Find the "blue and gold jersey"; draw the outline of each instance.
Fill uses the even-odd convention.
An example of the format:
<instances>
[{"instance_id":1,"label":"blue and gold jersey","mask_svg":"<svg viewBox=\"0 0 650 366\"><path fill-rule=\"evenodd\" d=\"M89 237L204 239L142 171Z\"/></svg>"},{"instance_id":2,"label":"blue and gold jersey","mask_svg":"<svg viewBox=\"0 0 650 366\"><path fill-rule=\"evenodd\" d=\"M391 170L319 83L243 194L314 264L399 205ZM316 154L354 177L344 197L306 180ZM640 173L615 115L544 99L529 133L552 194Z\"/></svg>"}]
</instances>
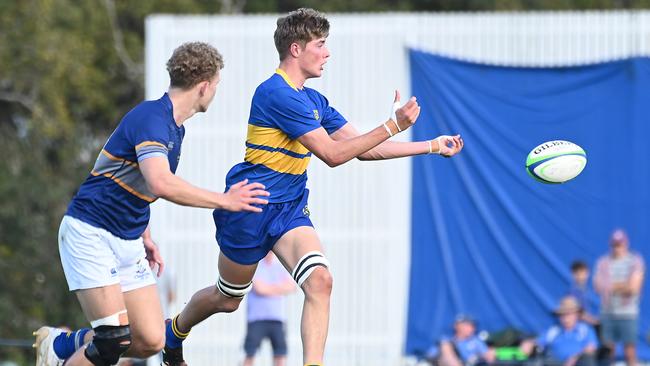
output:
<instances>
[{"instance_id":1,"label":"blue and gold jersey","mask_svg":"<svg viewBox=\"0 0 650 366\"><path fill-rule=\"evenodd\" d=\"M96 227L102 228L121 238L131 240L140 237L148 224L150 215L149 204L157 199L148 189L138 163L150 157L164 157L168 159L172 173L175 173L180 158L181 146L185 132L184 127L177 126L173 117L173 106L170 97L166 94L158 100L143 102L126 114L101 151L90 174L81 186L69 206L66 214Z\"/></svg>"},{"instance_id":2,"label":"blue and gold jersey","mask_svg":"<svg viewBox=\"0 0 650 366\"><path fill-rule=\"evenodd\" d=\"M300 143L297 138L319 127L324 127L328 134L332 134L345 124L346 120L333 108L329 104L327 99L316 90L305 87L301 89L296 88L282 70L278 69L275 74L258 86L253 97L249 119L244 162L236 165L230 170L226 178L227 189L232 185L244 179L254 182L262 183L270 193L269 202L275 203L291 201L300 197L305 189L307 178L306 172L312 153Z\"/></svg>"}]
</instances>

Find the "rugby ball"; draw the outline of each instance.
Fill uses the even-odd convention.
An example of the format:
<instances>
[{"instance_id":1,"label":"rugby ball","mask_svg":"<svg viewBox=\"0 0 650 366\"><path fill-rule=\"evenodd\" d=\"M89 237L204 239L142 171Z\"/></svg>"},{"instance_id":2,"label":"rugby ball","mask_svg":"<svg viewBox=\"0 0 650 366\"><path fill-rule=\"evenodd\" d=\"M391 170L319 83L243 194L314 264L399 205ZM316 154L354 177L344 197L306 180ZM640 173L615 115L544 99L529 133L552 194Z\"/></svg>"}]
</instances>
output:
<instances>
[{"instance_id":1,"label":"rugby ball","mask_svg":"<svg viewBox=\"0 0 650 366\"><path fill-rule=\"evenodd\" d=\"M549 184L554 184L563 183L572 179L579 175L586 166L587 160L585 151L579 146L571 142L562 140L556 140L543 143L536 147L528 154L526 162L526 169L529 175L541 182Z\"/></svg>"}]
</instances>

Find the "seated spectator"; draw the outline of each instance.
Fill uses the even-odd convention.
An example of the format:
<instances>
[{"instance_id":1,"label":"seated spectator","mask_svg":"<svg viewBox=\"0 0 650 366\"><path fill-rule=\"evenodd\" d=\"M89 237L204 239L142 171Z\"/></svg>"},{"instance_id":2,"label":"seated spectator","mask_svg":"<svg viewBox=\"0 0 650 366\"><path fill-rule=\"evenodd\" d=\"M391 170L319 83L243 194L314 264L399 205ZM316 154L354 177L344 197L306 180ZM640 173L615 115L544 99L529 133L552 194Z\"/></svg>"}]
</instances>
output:
<instances>
[{"instance_id":1,"label":"seated spectator","mask_svg":"<svg viewBox=\"0 0 650 366\"><path fill-rule=\"evenodd\" d=\"M572 283L568 294L576 298L583 311L581 315L581 320L593 326L597 326L599 323L598 317L594 314L597 314L596 304L599 302L596 293L588 286L588 281L590 273L589 268L585 262L578 260L572 263L571 266Z\"/></svg>"},{"instance_id":2,"label":"seated spectator","mask_svg":"<svg viewBox=\"0 0 650 366\"><path fill-rule=\"evenodd\" d=\"M551 327L535 340L527 340L522 343L521 348L522 352L528 355L532 354L536 345L544 360L544 365L581 366L595 366L595 352L598 346L598 341L595 332L591 326L586 323L579 320L582 310L577 299L571 296L567 296L561 300L559 306L554 312L558 319L559 325L555 325Z\"/></svg>"},{"instance_id":3,"label":"seated spectator","mask_svg":"<svg viewBox=\"0 0 650 366\"><path fill-rule=\"evenodd\" d=\"M466 315L460 315L456 317L454 325L454 335L450 338L444 338L437 344L431 347L427 352L426 359L434 365L445 366L478 365L485 365L493 362L495 358L493 350L489 349L485 342L476 335L476 323L472 318Z\"/></svg>"}]
</instances>

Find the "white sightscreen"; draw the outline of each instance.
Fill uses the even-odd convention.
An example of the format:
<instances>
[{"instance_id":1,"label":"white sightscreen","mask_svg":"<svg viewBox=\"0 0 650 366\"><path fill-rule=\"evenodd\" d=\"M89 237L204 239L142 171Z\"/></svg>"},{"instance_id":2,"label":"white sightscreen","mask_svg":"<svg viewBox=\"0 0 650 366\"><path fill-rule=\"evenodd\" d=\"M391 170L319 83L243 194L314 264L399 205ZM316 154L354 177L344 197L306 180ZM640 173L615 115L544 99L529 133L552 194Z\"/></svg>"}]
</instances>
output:
<instances>
[{"instance_id":1,"label":"white sightscreen","mask_svg":"<svg viewBox=\"0 0 650 366\"><path fill-rule=\"evenodd\" d=\"M415 47L458 58L505 65L548 66L582 64L650 53L650 12L616 12L554 13L376 14L330 15L331 33L327 43L332 54L321 79L308 81L307 85L321 91L340 112L363 133L388 118L394 88L400 89L405 99L410 94L406 47ZM328 365L400 365L405 327L409 271L411 166L408 159L380 162L354 162L332 169L313 158L309 170L310 212L332 265L334 288L326 361ZM224 55L226 64L215 100L207 113L195 116L185 124L187 131L178 175L199 186L219 191L223 189L225 175L232 165L242 160L250 100L256 86L271 75L278 64L272 37L277 16L182 16L161 15L148 17L146 25L146 99L158 98L167 89L168 79L164 66L174 48L185 41L208 41ZM175 314L196 290L214 284L217 276L216 261L218 250L210 211L176 206L161 200L154 205L151 224L154 237L162 248L168 265L176 274L178 299L171 307ZM196 365L236 365L242 360L245 317L243 304L240 310L232 314L214 316L195 328L185 345L187 362ZM302 294L296 293L288 300L289 365L302 364L299 328ZM268 344L262 350L257 365L270 365Z\"/></svg>"}]
</instances>

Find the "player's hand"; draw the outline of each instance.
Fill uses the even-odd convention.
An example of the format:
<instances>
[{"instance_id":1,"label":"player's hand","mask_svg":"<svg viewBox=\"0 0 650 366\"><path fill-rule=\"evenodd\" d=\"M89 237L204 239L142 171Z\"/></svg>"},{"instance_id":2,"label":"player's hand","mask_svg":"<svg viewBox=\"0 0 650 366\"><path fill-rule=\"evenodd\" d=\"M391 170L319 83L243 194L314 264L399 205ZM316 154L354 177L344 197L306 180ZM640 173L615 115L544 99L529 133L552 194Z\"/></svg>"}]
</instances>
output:
<instances>
[{"instance_id":1,"label":"player's hand","mask_svg":"<svg viewBox=\"0 0 650 366\"><path fill-rule=\"evenodd\" d=\"M225 194L226 201L222 208L226 210L236 212L241 211L262 212L263 209L254 205L266 205L269 201L261 197L269 196L270 194L261 183L252 183L248 184L248 178L231 186L229 190Z\"/></svg>"},{"instance_id":2,"label":"player's hand","mask_svg":"<svg viewBox=\"0 0 650 366\"><path fill-rule=\"evenodd\" d=\"M445 135L441 135L434 140L438 142L438 153L444 157L451 157L459 153L462 149L464 145L463 139L459 135L451 136Z\"/></svg>"},{"instance_id":3,"label":"player's hand","mask_svg":"<svg viewBox=\"0 0 650 366\"><path fill-rule=\"evenodd\" d=\"M576 365L578 358L578 356L573 356L569 358L564 362L563 366L572 366Z\"/></svg>"},{"instance_id":4,"label":"player's hand","mask_svg":"<svg viewBox=\"0 0 650 366\"><path fill-rule=\"evenodd\" d=\"M404 105L400 107L400 100L401 96L398 90L395 90L395 97L393 105L393 114L391 118L396 125L398 132L404 131L413 125L416 121L420 113L420 107L417 102L416 97L411 97L408 102Z\"/></svg>"},{"instance_id":5,"label":"player's hand","mask_svg":"<svg viewBox=\"0 0 650 366\"><path fill-rule=\"evenodd\" d=\"M522 341L519 347L520 351L526 355L530 355L534 349L535 346L535 342L532 340L526 340Z\"/></svg>"},{"instance_id":6,"label":"player's hand","mask_svg":"<svg viewBox=\"0 0 650 366\"><path fill-rule=\"evenodd\" d=\"M143 237L143 243L145 248L146 258L148 262L151 269L154 270L157 264L158 269L156 273L157 277L160 277L163 272L164 266L164 262L160 253L159 249L153 240L149 237Z\"/></svg>"}]
</instances>

